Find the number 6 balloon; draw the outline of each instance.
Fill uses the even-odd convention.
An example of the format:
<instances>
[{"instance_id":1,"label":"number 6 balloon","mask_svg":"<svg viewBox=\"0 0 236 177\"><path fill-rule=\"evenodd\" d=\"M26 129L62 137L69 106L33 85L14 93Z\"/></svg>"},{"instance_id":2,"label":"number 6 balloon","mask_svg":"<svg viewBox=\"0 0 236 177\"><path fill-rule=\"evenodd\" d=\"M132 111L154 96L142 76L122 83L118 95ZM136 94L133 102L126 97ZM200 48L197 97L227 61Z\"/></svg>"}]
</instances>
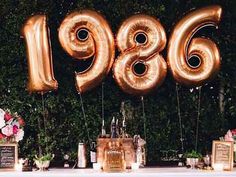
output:
<instances>
[{"instance_id":1,"label":"number 6 balloon","mask_svg":"<svg viewBox=\"0 0 236 177\"><path fill-rule=\"evenodd\" d=\"M220 56L219 51L215 43L209 39L203 38L196 38L192 39L193 35L200 29L206 26L212 25L215 26L219 23L221 18L222 10L220 6L214 5L216 6L209 6L192 12L187 15L178 22L175 27L171 35L168 46L168 54L167 59L169 67L172 73L175 80L180 83L185 85L192 86L200 86L202 85L211 79L218 73L220 66ZM199 61L199 66L193 66L189 63L189 59L196 56Z\"/></svg>"},{"instance_id":2,"label":"number 6 balloon","mask_svg":"<svg viewBox=\"0 0 236 177\"><path fill-rule=\"evenodd\" d=\"M86 10L81 11L77 11L70 14L64 19L60 26L59 31L59 40L64 50L71 56L79 60L82 59L87 59L92 56L94 56L93 63L88 69L81 73L76 73L76 87L78 92L81 93L96 87L109 72L112 66L114 59L115 53L115 49L114 38L111 30L107 22L101 15L94 11Z\"/></svg>"}]
</instances>

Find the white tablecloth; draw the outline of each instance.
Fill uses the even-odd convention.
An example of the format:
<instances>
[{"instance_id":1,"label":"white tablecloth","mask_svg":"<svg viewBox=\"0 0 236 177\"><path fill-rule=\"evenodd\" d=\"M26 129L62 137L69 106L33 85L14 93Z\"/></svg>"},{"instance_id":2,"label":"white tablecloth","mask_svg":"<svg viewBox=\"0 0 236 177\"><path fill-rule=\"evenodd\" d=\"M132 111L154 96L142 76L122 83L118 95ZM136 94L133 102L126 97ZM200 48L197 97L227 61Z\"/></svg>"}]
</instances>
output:
<instances>
[{"instance_id":1,"label":"white tablecloth","mask_svg":"<svg viewBox=\"0 0 236 177\"><path fill-rule=\"evenodd\" d=\"M224 172L220 171L206 171L193 169L179 168L144 168L134 171L128 170L128 171L121 173L108 173L95 171L91 169L50 169L49 171L43 172L36 171L30 172L19 172L7 171L9 172L0 171L0 177L199 177L236 177L236 169L233 169L235 170L229 172L225 171Z\"/></svg>"}]
</instances>

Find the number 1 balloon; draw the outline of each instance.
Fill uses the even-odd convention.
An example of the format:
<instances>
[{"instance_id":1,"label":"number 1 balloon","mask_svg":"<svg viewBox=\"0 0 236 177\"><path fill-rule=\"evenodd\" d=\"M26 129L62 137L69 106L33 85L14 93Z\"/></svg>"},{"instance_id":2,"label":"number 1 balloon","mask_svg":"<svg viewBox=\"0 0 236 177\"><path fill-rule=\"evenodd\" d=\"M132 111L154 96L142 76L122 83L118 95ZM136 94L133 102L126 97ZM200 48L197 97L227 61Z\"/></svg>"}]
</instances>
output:
<instances>
[{"instance_id":1,"label":"number 1 balloon","mask_svg":"<svg viewBox=\"0 0 236 177\"><path fill-rule=\"evenodd\" d=\"M29 18L23 26L22 29L22 34L26 41L27 53L29 79L28 84L28 92L39 92L44 93L48 91L56 90L58 88L58 84L54 77L52 59L51 47L49 37L49 30L46 23L46 15L36 15Z\"/></svg>"},{"instance_id":2,"label":"number 1 balloon","mask_svg":"<svg viewBox=\"0 0 236 177\"><path fill-rule=\"evenodd\" d=\"M192 39L193 35L200 29L206 26L212 25L213 26L217 26L221 19L222 10L220 6L214 5L216 6L209 6L192 12L187 15L178 22L175 27L171 35L168 46L168 54L167 59L169 67L175 80L180 83L189 86L200 86L213 78L218 72L220 68L220 56L219 51L215 43L209 39L200 37ZM195 57L199 60L199 64L196 66L190 65L189 61L191 57Z\"/></svg>"}]
</instances>

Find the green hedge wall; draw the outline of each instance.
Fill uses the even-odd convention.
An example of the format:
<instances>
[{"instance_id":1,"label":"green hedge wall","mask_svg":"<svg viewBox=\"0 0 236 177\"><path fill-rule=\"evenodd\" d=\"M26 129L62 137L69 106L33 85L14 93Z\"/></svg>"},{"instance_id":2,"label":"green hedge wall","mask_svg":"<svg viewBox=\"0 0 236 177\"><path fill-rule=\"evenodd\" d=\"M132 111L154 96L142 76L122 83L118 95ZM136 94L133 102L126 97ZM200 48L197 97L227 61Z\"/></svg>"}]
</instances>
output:
<instances>
[{"instance_id":1,"label":"green hedge wall","mask_svg":"<svg viewBox=\"0 0 236 177\"><path fill-rule=\"evenodd\" d=\"M201 92L201 102L199 132L198 150L203 153L211 151L211 141L221 136L230 128L236 128L236 68L235 54L236 40L236 23L236 2L232 0L189 0L185 1L181 0L0 0L0 108L8 108L19 113L26 120L25 135L24 139L20 144L20 153L21 157L32 156L39 152L39 144L44 152L48 151L56 154L56 159L62 159L63 153L70 153L75 154L77 150L77 143L81 140L88 142L87 134L88 130L92 140L96 140L101 128L101 97L102 89L101 85L82 95L88 124L88 128L86 132L85 121L82 114L80 101L74 85L74 71L78 70L78 64L64 52L59 43L57 30L64 17L73 10L80 9L91 9L101 12L108 20L115 35L121 22L133 14L142 13L152 15L160 19L169 37L173 25L186 13L194 8L198 8L212 4L220 4L223 8L223 17L218 30L211 28L200 31L199 35L205 35L218 43L222 58L222 67L220 73L213 81L202 87ZM24 41L20 35L20 28L29 15L45 12L48 16L48 24L50 28L55 76L59 83L58 90L44 95L46 111L45 110L46 125L43 124L42 96L35 93L30 95L26 90L27 78L27 67L26 52ZM164 83L156 92L145 97L144 100L147 130L148 163L156 163L160 158L160 150L167 149L181 150L176 94L176 85L169 73ZM110 74L104 81L104 94L105 116L107 131L113 115L119 116L121 102L125 100L129 118L127 127L131 135L139 134L144 138L143 120L141 98L124 94L116 84ZM194 89L191 93L190 88L179 86L181 116L183 120L183 131L185 150L194 149L198 98L198 90ZM219 94L224 94L223 101L224 111L220 113L219 104ZM163 53L166 58L166 48ZM46 127L46 134L43 128Z\"/></svg>"}]
</instances>

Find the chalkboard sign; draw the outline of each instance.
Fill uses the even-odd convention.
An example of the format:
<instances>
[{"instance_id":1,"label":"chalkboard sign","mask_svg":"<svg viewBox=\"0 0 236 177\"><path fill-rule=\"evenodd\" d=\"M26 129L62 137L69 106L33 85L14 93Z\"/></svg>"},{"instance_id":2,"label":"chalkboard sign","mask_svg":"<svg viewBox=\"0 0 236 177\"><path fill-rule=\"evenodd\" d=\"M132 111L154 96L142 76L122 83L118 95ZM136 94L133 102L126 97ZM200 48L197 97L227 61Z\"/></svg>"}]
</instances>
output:
<instances>
[{"instance_id":1,"label":"chalkboard sign","mask_svg":"<svg viewBox=\"0 0 236 177\"><path fill-rule=\"evenodd\" d=\"M0 170L14 170L15 164L17 163L18 159L18 148L17 144L13 144L14 143L10 144L0 144Z\"/></svg>"},{"instance_id":2,"label":"chalkboard sign","mask_svg":"<svg viewBox=\"0 0 236 177\"><path fill-rule=\"evenodd\" d=\"M216 168L222 167L223 170L229 170L229 171L233 170L233 142L223 141L213 141L212 152L212 167L217 170Z\"/></svg>"}]
</instances>

